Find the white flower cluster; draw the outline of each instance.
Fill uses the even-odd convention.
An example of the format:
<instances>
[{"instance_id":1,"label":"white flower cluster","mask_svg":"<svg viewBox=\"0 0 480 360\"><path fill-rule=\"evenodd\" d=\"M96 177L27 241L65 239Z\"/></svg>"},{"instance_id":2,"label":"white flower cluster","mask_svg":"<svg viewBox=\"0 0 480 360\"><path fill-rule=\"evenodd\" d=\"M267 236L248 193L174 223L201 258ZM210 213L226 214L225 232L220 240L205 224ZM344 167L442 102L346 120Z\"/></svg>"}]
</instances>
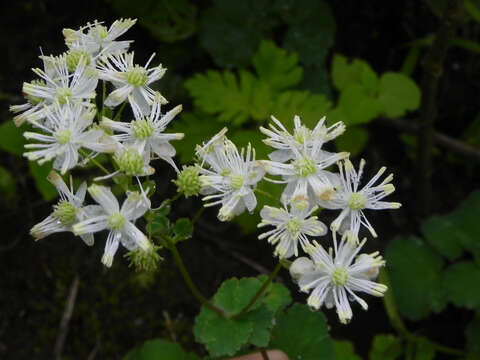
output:
<instances>
[{"instance_id":1,"label":"white flower cluster","mask_svg":"<svg viewBox=\"0 0 480 360\"><path fill-rule=\"evenodd\" d=\"M109 28L96 21L78 30L64 29L63 33L68 50L59 56L40 56L44 69L32 69L38 78L22 85L27 103L11 106L11 111L15 113L14 122L19 126L27 122L31 130L23 132L26 139L36 141L26 145L25 157L41 164L53 160L53 167L63 175L95 158L100 152L111 155L117 168L97 180L103 180L121 174L138 177L153 174L156 170L149 164L152 160L161 158L179 172L174 162L175 150L169 141L183 139L183 134L164 133L166 127L183 108L178 106L163 114L160 107L168 102L161 94L153 90L150 85L161 78L166 70L161 65L150 66L153 54L145 66L135 65L133 52L128 52L131 41L117 41L118 37L125 33L137 21L129 19L116 20ZM109 187L95 184L88 187L88 192L98 205L83 205L87 190L86 182L82 183L76 193L68 187L57 172L52 171L48 177L60 193L60 199L52 214L31 229L32 236L38 240L56 232L70 231L82 238L88 246L94 243L93 234L105 229L109 231L102 261L106 266L110 266L120 243L130 251L137 250L150 251L153 246L147 238L134 224L135 220L144 215L150 208L150 203L139 181L141 192L126 190L126 199L121 207ZM118 110L115 118L111 119L104 116L104 105L112 110L119 105L129 102L132 115L129 122L119 121L123 106ZM109 88L113 89L99 106L102 110L97 110L97 87L101 80L103 93Z\"/></svg>"},{"instance_id":2,"label":"white flower cluster","mask_svg":"<svg viewBox=\"0 0 480 360\"><path fill-rule=\"evenodd\" d=\"M138 177L152 175L155 171L150 161L161 158L171 165L178 175L175 185L186 196L202 194L206 206L219 205L218 219L228 222L246 210L251 213L257 207L256 186L262 179L285 185L279 202L281 206L264 206L260 211L261 221L257 227L270 227L258 237L275 245L274 255L281 259L296 257L289 270L302 291L309 292L308 304L317 309L323 305L336 308L341 322L348 322L352 316L349 300L357 301L366 310L367 304L355 293L362 292L381 297L387 287L373 281L384 262L377 252L370 254L359 254L366 240L359 241L361 228L365 227L374 238L377 234L365 215L367 210L397 209L400 203L382 201L393 192L392 174L381 179L386 169L382 167L374 177L361 186L365 161L361 160L357 172L346 152L334 153L324 150L324 145L346 131L342 121L327 127L325 117L311 130L295 115L293 133L274 117L268 128L260 127L260 131L268 137L263 142L274 149L267 160L257 160L255 150L249 145L239 150L226 136L227 128L223 129L211 139L196 148L197 164L179 170L173 159L176 152L170 141L183 139L184 134L163 133L167 126L183 108L178 106L163 114L161 109L168 101L150 85L162 77L166 70L161 65L151 66L153 54L144 66L134 63L134 52L127 52L132 41L117 41L136 21L129 19L115 21L108 29L98 21L77 30L63 30L68 51L60 56L40 56L44 69L32 69L39 78L23 85L23 91L27 100L25 104L12 106L17 126L27 122L32 129L23 135L36 143L27 144L26 158L42 163L53 160L53 168L63 174L92 160L107 174L93 180L102 181L120 174L127 177L136 177L141 191L125 190L126 199L121 206L108 186L93 184L88 187L88 193L97 205L84 205L88 185L84 181L74 194L72 185L68 187L57 172L52 171L48 178L58 190L61 198L51 215L30 230L36 240L56 232L69 231L79 236L89 245L93 244L93 234L103 230L109 231L102 261L109 268L120 243L130 251L153 252L155 247L134 223L152 207ZM334 245L327 250L311 237L325 236L329 229L318 217L319 209L336 210L336 216L330 225ZM94 159L100 152L111 155L115 169L110 172ZM130 122L121 121L122 109L128 102L131 110ZM102 101L96 109L98 80L102 81ZM104 105L112 110L120 105L112 119L104 115ZM299 257L302 250L310 257ZM266 174L277 177L267 179ZM337 233L342 239L337 243ZM112 89L108 96L105 89Z\"/></svg>"}]
</instances>

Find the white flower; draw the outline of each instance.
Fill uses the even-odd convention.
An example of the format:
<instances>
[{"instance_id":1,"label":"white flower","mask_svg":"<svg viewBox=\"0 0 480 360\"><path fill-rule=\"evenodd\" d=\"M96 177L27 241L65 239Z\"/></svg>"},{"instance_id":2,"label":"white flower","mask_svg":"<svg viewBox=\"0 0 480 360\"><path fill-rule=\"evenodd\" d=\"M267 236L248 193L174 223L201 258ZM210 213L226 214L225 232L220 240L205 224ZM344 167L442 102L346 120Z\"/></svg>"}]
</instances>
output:
<instances>
[{"instance_id":1,"label":"white flower","mask_svg":"<svg viewBox=\"0 0 480 360\"><path fill-rule=\"evenodd\" d=\"M377 234L363 212L366 209L378 210L387 209L397 209L402 205L397 202L386 202L381 200L395 190L394 186L390 183L393 178L393 174L391 174L378 184L376 184L387 168L382 167L378 172L361 190L359 186L365 164L365 160L361 159L358 174L348 158L343 165L339 161L340 177L340 185L332 196L327 201L319 200L320 205L329 209L342 209L341 213L331 224L331 230L343 234L345 233L353 239L358 240L358 235L361 225L365 226L375 238Z\"/></svg>"},{"instance_id":2,"label":"white flower","mask_svg":"<svg viewBox=\"0 0 480 360\"><path fill-rule=\"evenodd\" d=\"M376 296L383 296L388 287L370 280L374 277L367 275L378 272L379 268L385 264L378 252L370 254L363 254L354 260L364 244L366 239L357 246L354 242L348 241L345 235L338 247L334 236L335 251L326 252L316 241L309 251L312 262L305 258L299 258L290 265L294 268L294 274L298 279L298 284L302 292L310 292L307 302L309 306L318 309L324 304L328 308L336 307L339 318L342 323L348 323L353 315L349 302L349 298L359 303L364 310L368 309L368 304L355 293L364 292ZM297 262L302 262L299 267Z\"/></svg>"},{"instance_id":3,"label":"white flower","mask_svg":"<svg viewBox=\"0 0 480 360\"><path fill-rule=\"evenodd\" d=\"M147 238L134 224L135 220L142 216L150 207L150 201L145 195L134 192L129 193L121 208L116 198L108 187L96 185L91 185L88 189L89 193L96 202L102 207L103 211L95 216L89 217L81 222L74 225L73 230L75 234L79 235L87 233L95 233L105 229L109 230L104 254L102 258L102 263L108 267L112 265L113 259L120 243L130 251L138 249L145 251L149 251L152 245Z\"/></svg>"},{"instance_id":4,"label":"white flower","mask_svg":"<svg viewBox=\"0 0 480 360\"><path fill-rule=\"evenodd\" d=\"M311 130L302 124L299 115L294 115L294 131L293 135L284 127L282 123L273 116L271 118L275 125L269 124L270 129L260 127L260 131L269 137L262 141L266 144L278 150L269 154L269 158L274 161L285 162L296 157L293 149L300 151L305 147L318 146L314 143L320 143L320 146L342 134L345 130L345 126L343 122L338 122L328 127L325 125L326 117L321 118L313 130ZM320 156L324 155L324 151L319 151Z\"/></svg>"},{"instance_id":5,"label":"white flower","mask_svg":"<svg viewBox=\"0 0 480 360\"><path fill-rule=\"evenodd\" d=\"M258 225L259 228L268 225L272 225L276 228L259 235L258 239L263 239L268 237L268 243L277 244L274 254L280 258L288 258L293 255L298 256L298 245L299 241L303 249L310 243L307 235L312 236L321 236L327 234L327 227L315 216L308 217L319 208L315 207L309 210L307 202L304 206L299 207L291 205L290 213L287 208L277 208L269 206L264 206L260 212L262 220Z\"/></svg>"},{"instance_id":6,"label":"white flower","mask_svg":"<svg viewBox=\"0 0 480 360\"><path fill-rule=\"evenodd\" d=\"M52 171L47 178L57 189L60 196L60 200L54 207L54 211L46 218L41 222L32 227L30 234L37 240L42 239L51 234L59 232L72 231L72 225L85 219L89 216L97 212L99 207L94 205L83 206L87 187L85 181L80 185L75 194L73 192L72 185L68 188L64 181L56 172ZM92 233L85 233L80 236L87 245L93 245L94 239Z\"/></svg>"},{"instance_id":7,"label":"white flower","mask_svg":"<svg viewBox=\"0 0 480 360\"><path fill-rule=\"evenodd\" d=\"M99 60L98 65L100 79L112 82L117 89L110 93L105 101L105 106L114 107L128 99L132 106L136 105L144 115L150 114L150 107L153 103L156 93L149 85L158 80L163 76L166 70L161 64L155 67L148 69L149 64L155 54L152 55L144 67L134 64L134 52L130 53L112 54L103 57Z\"/></svg>"},{"instance_id":8,"label":"white flower","mask_svg":"<svg viewBox=\"0 0 480 360\"><path fill-rule=\"evenodd\" d=\"M181 105L174 108L165 114L161 114L161 102L160 95L157 93L150 115L145 117L140 111L137 106L133 104L135 119L129 123L113 121L104 117L100 125L122 134L115 135L112 137L125 144L131 144L143 146L146 158L150 159L152 153L169 163L178 172L177 167L172 159L176 152L175 148L168 141L183 139L184 133L163 133L166 127L182 109Z\"/></svg>"},{"instance_id":9,"label":"white flower","mask_svg":"<svg viewBox=\"0 0 480 360\"><path fill-rule=\"evenodd\" d=\"M349 155L347 152L335 153L329 153L320 149L323 143L320 139L314 140L308 147L305 142L302 149L298 149L292 146L291 150L294 156L293 160L286 164L281 162L265 160L261 161L265 169L269 174L282 176L283 180L267 180L278 183L286 183L287 185L282 194L281 199L282 203L287 203L298 198L302 199L309 198L312 203L316 203L319 199L323 199L327 200L333 194L338 183L338 175L325 170L324 169Z\"/></svg>"},{"instance_id":10,"label":"white flower","mask_svg":"<svg viewBox=\"0 0 480 360\"><path fill-rule=\"evenodd\" d=\"M201 193L206 194L213 194L203 198L203 200L209 202L204 206L213 206L218 204L222 205L219 211L218 218L222 221L230 220L235 216L241 214L246 208L250 213L255 209L257 202L253 190L256 185L263 177L264 171L255 160L255 151L249 144L245 153L243 147L240 153L234 144L223 136L226 130L223 130L201 148L197 149L197 155L201 157L203 161L203 165L208 164L210 168L200 167L200 183L202 187ZM221 137L223 140L221 144L217 143ZM208 149L214 152L214 155L210 154Z\"/></svg>"},{"instance_id":11,"label":"white flower","mask_svg":"<svg viewBox=\"0 0 480 360\"><path fill-rule=\"evenodd\" d=\"M31 107L27 109L27 104L23 105L23 109L28 111L15 119L17 126L26 120L33 122L37 122L45 117L46 106L55 103L63 105L68 101L72 103L81 103L85 106L89 105L91 99L96 97L95 91L98 81L97 71L96 70L86 66L86 58L81 58L73 74L69 74L66 58L66 54L56 57L42 57L44 64L44 70L36 68L31 70L42 79L41 80L23 84L23 92L30 101ZM15 112L21 111L19 107L11 109Z\"/></svg>"},{"instance_id":12,"label":"white flower","mask_svg":"<svg viewBox=\"0 0 480 360\"><path fill-rule=\"evenodd\" d=\"M66 44L71 50L81 49L87 51L90 55L95 56L99 54L103 54L118 53L127 51L132 41L114 41L136 23L136 19L121 19L116 21L108 28L102 24L104 23L95 21L93 24L89 23L78 30L68 29L64 29L63 32Z\"/></svg>"},{"instance_id":13,"label":"white flower","mask_svg":"<svg viewBox=\"0 0 480 360\"><path fill-rule=\"evenodd\" d=\"M32 121L33 125L41 129L45 133L31 132L24 132L24 138L36 140L41 143L26 144L25 148L34 150L26 152L23 155L32 161L37 160L41 164L55 158L54 168L60 170L62 174L76 166L79 158L78 150L83 147L98 152L112 152L116 149L110 143L102 141L102 138L106 136L103 130L99 129L86 130L93 122L96 110L92 107L87 108L80 104L72 104L68 101L62 106L56 103L45 109L46 121L44 125L37 122Z\"/></svg>"}]
</instances>

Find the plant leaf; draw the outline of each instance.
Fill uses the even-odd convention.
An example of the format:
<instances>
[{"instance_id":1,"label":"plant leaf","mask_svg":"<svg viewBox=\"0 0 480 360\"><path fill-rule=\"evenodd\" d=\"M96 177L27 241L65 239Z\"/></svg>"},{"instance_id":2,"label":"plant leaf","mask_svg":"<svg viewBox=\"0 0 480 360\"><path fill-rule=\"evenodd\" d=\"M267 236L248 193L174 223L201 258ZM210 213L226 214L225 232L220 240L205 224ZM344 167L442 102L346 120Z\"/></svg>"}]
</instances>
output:
<instances>
[{"instance_id":1,"label":"plant leaf","mask_svg":"<svg viewBox=\"0 0 480 360\"><path fill-rule=\"evenodd\" d=\"M161 339L157 339L153 340L150 340L146 342L141 346L137 348L130 351L122 360L156 360L160 359L177 360L199 360L201 359L194 354L185 352L178 344L174 343Z\"/></svg>"},{"instance_id":2,"label":"plant leaf","mask_svg":"<svg viewBox=\"0 0 480 360\"><path fill-rule=\"evenodd\" d=\"M372 347L369 354L369 360L394 360L398 358L403 352L400 340L396 337L392 335L379 334L375 336L372 343Z\"/></svg>"},{"instance_id":3,"label":"plant leaf","mask_svg":"<svg viewBox=\"0 0 480 360\"><path fill-rule=\"evenodd\" d=\"M24 152L24 148L25 140L23 136L24 127L16 127L12 120L3 122L0 126L0 149L8 152L12 154L21 156Z\"/></svg>"},{"instance_id":4,"label":"plant leaf","mask_svg":"<svg viewBox=\"0 0 480 360\"><path fill-rule=\"evenodd\" d=\"M349 341L341 340L343 341L335 340L334 339L333 343L335 355L335 359L342 360L362 360L359 356L355 354L355 350L353 344Z\"/></svg>"},{"instance_id":5,"label":"plant leaf","mask_svg":"<svg viewBox=\"0 0 480 360\"><path fill-rule=\"evenodd\" d=\"M408 111L417 110L420 104L421 93L419 88L413 80L407 76L400 73L386 72L380 77L379 94L378 98L383 107L383 112L387 117L392 118L403 116Z\"/></svg>"},{"instance_id":6,"label":"plant leaf","mask_svg":"<svg viewBox=\"0 0 480 360\"><path fill-rule=\"evenodd\" d=\"M473 284L480 284L480 267L470 261L463 261L452 265L444 272L444 283L449 301L450 301L457 306L470 309L474 309L480 306L480 287Z\"/></svg>"}]
</instances>

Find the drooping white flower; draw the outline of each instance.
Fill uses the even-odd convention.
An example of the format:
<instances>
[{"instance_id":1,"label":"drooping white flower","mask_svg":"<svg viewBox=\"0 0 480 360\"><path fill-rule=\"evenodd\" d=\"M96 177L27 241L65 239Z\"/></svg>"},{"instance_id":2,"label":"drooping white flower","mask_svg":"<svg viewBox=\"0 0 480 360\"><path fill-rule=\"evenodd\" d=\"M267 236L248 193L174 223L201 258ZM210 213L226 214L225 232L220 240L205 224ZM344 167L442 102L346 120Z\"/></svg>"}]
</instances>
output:
<instances>
[{"instance_id":1,"label":"drooping white flower","mask_svg":"<svg viewBox=\"0 0 480 360\"><path fill-rule=\"evenodd\" d=\"M94 21L94 23L89 23L78 30L68 29L63 29L63 34L65 38L66 45L72 50L76 50L81 49L88 52L91 56L96 56L100 54L104 54L119 53L127 51L131 42L130 40L124 41L115 41L118 37L122 35L136 23L136 19L121 19L116 21L108 28L102 24L103 22Z\"/></svg>"},{"instance_id":2,"label":"drooping white flower","mask_svg":"<svg viewBox=\"0 0 480 360\"><path fill-rule=\"evenodd\" d=\"M263 168L259 165L255 159L255 151L249 144L246 151L242 148L240 153L235 145L229 140L224 137L225 130L223 130L218 134L203 147L197 149L197 154L202 160L203 167L200 167L200 175L201 193L209 195L202 199L207 202L204 206L222 205L219 211L218 218L222 221L227 221L240 214L246 209L251 212L256 208L257 201L253 190L258 182L263 178L264 172ZM217 144L221 137L223 140L222 144ZM207 153L213 151L214 155ZM208 168L204 165L208 164Z\"/></svg>"},{"instance_id":3,"label":"drooping white flower","mask_svg":"<svg viewBox=\"0 0 480 360\"><path fill-rule=\"evenodd\" d=\"M133 109L133 103L137 106L143 115L148 115L156 93L149 85L162 77L167 70L160 65L147 69L155 54L153 54L144 67L134 64L134 52L130 53L110 54L101 58L98 62L99 75L100 79L112 82L117 89L110 93L105 101L105 106L114 107L128 99Z\"/></svg>"},{"instance_id":4,"label":"drooping white flower","mask_svg":"<svg viewBox=\"0 0 480 360\"><path fill-rule=\"evenodd\" d=\"M135 119L129 123L114 121L104 117L100 125L110 129L121 134L113 135L113 137L123 144L131 144L143 147L144 151L144 155L147 159L151 158L152 153L167 162L178 172L178 169L173 160L176 152L175 148L168 142L172 140L179 140L184 137L184 133L163 133L166 127L182 109L181 105L174 108L165 114L161 114L161 106L162 102L161 95L157 93L150 115L144 116L134 102L132 103Z\"/></svg>"},{"instance_id":5,"label":"drooping white flower","mask_svg":"<svg viewBox=\"0 0 480 360\"><path fill-rule=\"evenodd\" d=\"M112 265L113 259L120 243L130 251L138 249L145 251L149 251L152 245L145 235L134 225L135 220L142 216L150 207L150 201L145 195L137 192L131 192L127 194L127 198L120 209L119 203L111 191L110 188L93 184L87 189L91 196L102 208L102 212L94 216L89 217L73 226L73 232L77 235L88 233L95 233L105 229L109 230L104 254L102 258L102 263L109 268Z\"/></svg>"},{"instance_id":6,"label":"drooping white flower","mask_svg":"<svg viewBox=\"0 0 480 360\"><path fill-rule=\"evenodd\" d=\"M34 150L25 152L24 156L33 161L37 160L41 164L55 158L53 167L58 170L63 174L77 165L79 157L78 152L80 148L87 148L97 152L113 152L116 148L109 142L101 140L107 136L102 129L86 129L92 124L96 111L93 107L84 107L81 103L71 104L67 99L67 103L63 106L57 103L45 109L46 120L44 125L38 122L32 121L33 125L43 131L43 133L35 132L25 132L24 137L30 140L36 140L41 143L26 144L25 148Z\"/></svg>"},{"instance_id":7,"label":"drooping white flower","mask_svg":"<svg viewBox=\"0 0 480 360\"><path fill-rule=\"evenodd\" d=\"M264 206L260 212L262 220L257 227L272 226L276 228L259 235L259 239L267 238L268 242L276 246L274 254L280 258L288 258L293 255L298 256L298 244L300 244L304 250L310 242L308 236L321 236L327 234L327 227L319 220L317 216L309 216L319 208L315 206L309 210L308 203L304 206L297 207L298 203L290 206L289 212L286 205L284 208L277 208L269 206Z\"/></svg>"},{"instance_id":8,"label":"drooping white flower","mask_svg":"<svg viewBox=\"0 0 480 360\"><path fill-rule=\"evenodd\" d=\"M328 200L330 196L334 193L335 189L339 182L338 175L324 170L336 162L349 156L348 152L334 153L330 153L326 152L321 149L323 143L320 139L314 140L308 146L305 142L302 148L290 147L294 157L289 163L265 160L261 161L267 173L282 176L284 180L269 180L278 183L286 183L287 185L282 193L281 200L284 204L298 198L302 199L309 198L311 203L316 203L320 199Z\"/></svg>"},{"instance_id":9,"label":"drooping white flower","mask_svg":"<svg viewBox=\"0 0 480 360\"><path fill-rule=\"evenodd\" d=\"M275 124L269 124L270 129L260 127L260 131L269 137L263 142L277 150L269 154L269 158L274 161L285 162L295 158L294 148L301 152L306 147L318 146L317 143L321 146L325 143L336 138L345 131L345 126L343 122L338 122L328 127L325 125L326 117L321 118L313 130L312 130L303 125L299 116L295 114L294 119L294 131L292 135L283 125L280 121L273 116L270 117ZM325 157L326 152L319 150L318 153L321 157Z\"/></svg>"},{"instance_id":10,"label":"drooping white flower","mask_svg":"<svg viewBox=\"0 0 480 360\"><path fill-rule=\"evenodd\" d=\"M73 231L72 226L77 223L98 212L99 206L93 205L83 206L87 187L86 182L83 182L78 188L76 193L73 192L72 184L68 187L60 176L56 172L52 171L47 178L56 188L60 196L60 200L54 207L54 211L46 218L41 222L32 227L30 234L37 240L43 239L51 234L59 232ZM87 245L91 246L94 242L93 233L85 233L80 236Z\"/></svg>"},{"instance_id":11,"label":"drooping white flower","mask_svg":"<svg viewBox=\"0 0 480 360\"><path fill-rule=\"evenodd\" d=\"M81 103L85 106L89 106L91 99L96 97L95 91L98 81L97 70L86 66L86 59L81 58L73 74L69 73L65 54L57 57L41 57L44 62L44 70L36 68L31 70L42 79L28 83L26 81L23 85L23 92L30 101L30 106L26 104L11 108L12 111L18 112L26 109L25 113L16 116L15 121L18 126L25 121L37 122L41 120L46 116L45 112L49 105L56 103L63 105L68 101L72 103Z\"/></svg>"},{"instance_id":12,"label":"drooping white flower","mask_svg":"<svg viewBox=\"0 0 480 360\"><path fill-rule=\"evenodd\" d=\"M387 168L382 167L378 172L363 188L359 188L360 182L365 164L365 160L361 159L358 173L354 168L350 160L346 159L343 164L339 161L340 177L340 184L332 196L326 201L320 198L319 202L321 206L329 209L340 209L342 210L338 217L331 224L331 230L343 234L345 233L353 239L358 240L359 229L362 225L366 227L375 238L377 235L373 227L364 214L365 209L379 210L386 209L397 209L402 205L397 202L388 202L382 201L383 198L394 192L395 188L391 182L393 178L393 174L388 175L385 179L378 184L376 184Z\"/></svg>"},{"instance_id":13,"label":"drooping white flower","mask_svg":"<svg viewBox=\"0 0 480 360\"><path fill-rule=\"evenodd\" d=\"M358 302L364 310L368 309L368 304L355 293L364 292L376 296L383 296L387 289L385 285L374 282L369 274L376 273L385 263L382 258L377 252L370 254L363 254L355 258L366 241L366 238L358 246L355 242L349 241L345 235L338 246L334 236L334 250L325 251L323 247L314 241L314 246L310 246L309 253L311 260L307 258L300 258L291 263L301 291L310 293L307 302L309 306L318 309L324 305L328 308L336 307L337 314L342 323L348 323L353 315L349 300Z\"/></svg>"}]
</instances>

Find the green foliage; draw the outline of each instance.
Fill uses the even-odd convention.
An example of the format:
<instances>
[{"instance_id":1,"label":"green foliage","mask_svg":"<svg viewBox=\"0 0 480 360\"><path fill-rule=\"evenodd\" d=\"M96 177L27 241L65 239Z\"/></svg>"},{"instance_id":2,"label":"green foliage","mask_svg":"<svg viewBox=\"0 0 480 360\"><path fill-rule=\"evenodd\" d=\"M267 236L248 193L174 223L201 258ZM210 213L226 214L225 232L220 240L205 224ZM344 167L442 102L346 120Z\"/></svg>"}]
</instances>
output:
<instances>
[{"instance_id":1,"label":"green foliage","mask_svg":"<svg viewBox=\"0 0 480 360\"><path fill-rule=\"evenodd\" d=\"M362 360L359 356L355 354L355 350L353 344L349 341L341 340L343 341L335 340L334 339L333 344L335 357L334 358L338 360Z\"/></svg>"},{"instance_id":2,"label":"green foliage","mask_svg":"<svg viewBox=\"0 0 480 360\"><path fill-rule=\"evenodd\" d=\"M0 149L1 149L12 154L21 156L24 152L24 148L25 140L23 136L23 132L25 131L25 127L16 127L12 120L10 120L5 122L0 125Z\"/></svg>"},{"instance_id":3,"label":"green foliage","mask_svg":"<svg viewBox=\"0 0 480 360\"><path fill-rule=\"evenodd\" d=\"M161 41L170 42L175 42L190 37L196 30L197 25L196 20L197 8L187 0L164 0L162 1L150 0L138 2L134 2L127 0L116 0L111 3L118 13L131 18L137 18L140 24L149 30L154 37Z\"/></svg>"},{"instance_id":4,"label":"green foliage","mask_svg":"<svg viewBox=\"0 0 480 360\"><path fill-rule=\"evenodd\" d=\"M332 340L329 336L327 324L325 318L321 312L313 312L307 306L295 303L285 312L280 314L277 319L277 323L272 332L272 340L269 347L282 350L292 359L313 360L324 359L326 360L334 358L334 352Z\"/></svg>"},{"instance_id":5,"label":"green foliage","mask_svg":"<svg viewBox=\"0 0 480 360\"><path fill-rule=\"evenodd\" d=\"M150 211L146 216L147 222L146 229L149 237L158 236L164 236L169 235L171 226L170 221L167 216L169 213L170 209L168 206L156 211Z\"/></svg>"},{"instance_id":6,"label":"green foliage","mask_svg":"<svg viewBox=\"0 0 480 360\"><path fill-rule=\"evenodd\" d=\"M266 346L270 339L270 330L273 325L273 319L274 313L286 305L286 301L290 301L288 290L283 289L281 285L273 284L266 291L266 295L257 301L247 313L234 318L225 318L220 316L215 312L203 306L195 321L194 332L196 340L205 345L211 356L233 355L248 343L258 346ZM256 278L233 278L223 282L212 300L212 304L231 315L240 313L262 286L262 281ZM286 296L286 299L279 299L279 296Z\"/></svg>"},{"instance_id":7,"label":"green foliage","mask_svg":"<svg viewBox=\"0 0 480 360\"><path fill-rule=\"evenodd\" d=\"M49 201L56 198L58 195L57 191L53 185L46 179L48 175L52 169L52 162L46 163L42 165L38 165L38 163L33 161L29 161L28 163L30 171L35 183L37 189L40 193L45 201Z\"/></svg>"},{"instance_id":8,"label":"green foliage","mask_svg":"<svg viewBox=\"0 0 480 360\"><path fill-rule=\"evenodd\" d=\"M197 360L201 359L194 354L185 352L178 344L174 343L161 339L157 339L153 340L150 340L146 342L141 346L137 348L130 351L122 360L157 360L161 359L170 360Z\"/></svg>"},{"instance_id":9,"label":"green foliage","mask_svg":"<svg viewBox=\"0 0 480 360\"><path fill-rule=\"evenodd\" d=\"M174 235L173 239L176 243L177 242L183 241L188 239L191 238L193 231L193 225L189 218L181 218L177 220L173 226L173 233Z\"/></svg>"},{"instance_id":10,"label":"green foliage","mask_svg":"<svg viewBox=\"0 0 480 360\"><path fill-rule=\"evenodd\" d=\"M403 352L401 343L399 338L389 334L380 334L375 336L372 343L371 349L369 355L369 360L394 360L399 358Z\"/></svg>"},{"instance_id":11,"label":"green foliage","mask_svg":"<svg viewBox=\"0 0 480 360\"><path fill-rule=\"evenodd\" d=\"M427 242L446 258L451 261L455 260L461 256L463 252L463 249L461 245L461 239L458 235L457 228L448 215L446 216L433 216L422 223L421 228Z\"/></svg>"},{"instance_id":12,"label":"green foliage","mask_svg":"<svg viewBox=\"0 0 480 360\"><path fill-rule=\"evenodd\" d=\"M418 341L415 345L415 355L414 359L417 360L431 360L435 358L435 350L431 345L424 341Z\"/></svg>"},{"instance_id":13,"label":"green foliage","mask_svg":"<svg viewBox=\"0 0 480 360\"><path fill-rule=\"evenodd\" d=\"M425 317L432 311L438 312L444 308L446 301L445 295L442 283L441 271L443 267L443 259L422 242L419 238L413 237L406 238L396 237L388 245L386 251L387 267L392 285L392 289L399 310L403 315L412 320L418 320Z\"/></svg>"},{"instance_id":14,"label":"green foliage","mask_svg":"<svg viewBox=\"0 0 480 360\"><path fill-rule=\"evenodd\" d=\"M480 355L480 320L479 318L475 318L470 322L465 331L466 343L466 348L468 352Z\"/></svg>"},{"instance_id":15,"label":"green foliage","mask_svg":"<svg viewBox=\"0 0 480 360\"><path fill-rule=\"evenodd\" d=\"M17 193L16 181L11 173L5 168L0 166L0 193L3 200L5 204L11 201L16 197Z\"/></svg>"},{"instance_id":16,"label":"green foliage","mask_svg":"<svg viewBox=\"0 0 480 360\"><path fill-rule=\"evenodd\" d=\"M367 123L379 116L382 110L382 105L379 100L369 95L367 88L359 84L351 84L341 92L338 102L338 108L340 108L345 116L345 122L347 125L355 125Z\"/></svg>"},{"instance_id":17,"label":"green foliage","mask_svg":"<svg viewBox=\"0 0 480 360\"><path fill-rule=\"evenodd\" d=\"M336 138L335 143L338 150L349 152L351 157L353 157L361 152L365 146L369 138L369 133L364 128L357 126L347 128L344 134Z\"/></svg>"},{"instance_id":18,"label":"green foliage","mask_svg":"<svg viewBox=\"0 0 480 360\"><path fill-rule=\"evenodd\" d=\"M337 90L341 91L346 89L349 85L358 84L370 90L370 94L374 94L377 90L378 82L378 76L365 61L359 59L355 59L350 63L348 63L348 59L344 56L336 53L333 57L331 71L332 81Z\"/></svg>"},{"instance_id":19,"label":"green foliage","mask_svg":"<svg viewBox=\"0 0 480 360\"><path fill-rule=\"evenodd\" d=\"M406 112L415 110L419 107L421 94L419 89L415 82L405 75L400 73L387 72L382 75L380 79L379 92L379 96L378 98L382 106L385 116L392 118L403 116Z\"/></svg>"},{"instance_id":20,"label":"green foliage","mask_svg":"<svg viewBox=\"0 0 480 360\"><path fill-rule=\"evenodd\" d=\"M444 280L448 299L457 306L461 307L465 307L469 309L474 309L480 307L480 287L476 285L480 283L480 267L471 261L462 261L451 266L445 271Z\"/></svg>"}]
</instances>

